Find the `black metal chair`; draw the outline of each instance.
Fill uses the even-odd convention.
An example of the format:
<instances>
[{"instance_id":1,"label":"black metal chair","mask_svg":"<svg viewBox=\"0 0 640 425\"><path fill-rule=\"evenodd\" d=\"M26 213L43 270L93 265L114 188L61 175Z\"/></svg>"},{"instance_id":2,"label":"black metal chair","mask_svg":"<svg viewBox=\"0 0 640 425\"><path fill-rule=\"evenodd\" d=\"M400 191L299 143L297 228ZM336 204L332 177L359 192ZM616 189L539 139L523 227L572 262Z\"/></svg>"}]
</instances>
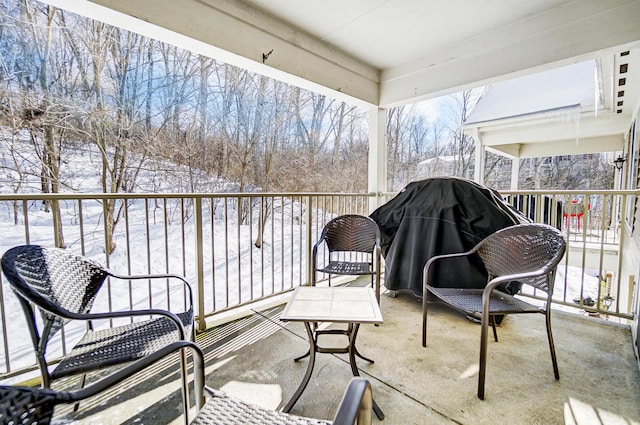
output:
<instances>
[{"instance_id":1,"label":"black metal chair","mask_svg":"<svg viewBox=\"0 0 640 425\"><path fill-rule=\"evenodd\" d=\"M372 423L372 390L368 380L361 378L353 378L347 387L333 420L329 421L303 417L270 410L245 402L209 388L205 387L210 396L204 406L197 405L198 412L192 424L197 425L275 424L280 425L341 425L366 425ZM110 376L108 380L102 380L75 392L64 392L47 389L9 386L0 386L0 422L4 424L39 425L49 425L56 405L75 403L97 394L113 386L122 380L131 376L163 357L179 349L189 348L193 349L193 357L197 363L196 387L202 389L203 375L203 354L193 342L181 341L170 345L155 353L132 364Z\"/></svg>"},{"instance_id":2,"label":"black metal chair","mask_svg":"<svg viewBox=\"0 0 640 425\"><path fill-rule=\"evenodd\" d=\"M107 377L76 391L57 391L47 388L36 388L16 386L0 386L0 423L28 425L32 424L45 425L50 423L54 413L55 405L77 403L105 391L157 362L171 354L191 349L194 361L194 378L196 393L196 408L201 410L204 399L203 391L204 377L203 354L197 345L190 341L179 341L170 344L147 356L142 358L119 369ZM185 422L188 422L187 415L185 411Z\"/></svg>"},{"instance_id":3,"label":"black metal chair","mask_svg":"<svg viewBox=\"0 0 640 425\"><path fill-rule=\"evenodd\" d=\"M325 225L319 238L312 250L312 286L316 285L318 272L328 274L328 284L331 285L331 275L371 275L371 284L375 291L378 302L380 301L381 252L380 233L377 223L368 217L354 214L336 216ZM319 254L324 243L328 252L328 257L323 264L319 264Z\"/></svg>"},{"instance_id":4,"label":"black metal chair","mask_svg":"<svg viewBox=\"0 0 640 425\"><path fill-rule=\"evenodd\" d=\"M42 386L49 389L54 380L75 375L82 375L80 385L84 386L87 373L120 365L150 356L174 342L194 340L193 318L194 314L191 287L185 279L176 275L142 275L130 276L118 275L85 257L57 248L47 248L36 245L21 245L8 250L2 257L2 269L18 299L26 317L42 378ZM144 279L148 281L176 281L184 290L185 311L176 314L166 310L154 308L94 313L90 311L100 289L107 278L112 278L112 283ZM47 359L47 347L52 338L72 321L84 321L87 325L87 330L71 351L65 353L52 370ZM186 353L182 351L181 361L183 404L185 415L188 410L188 394L186 360ZM93 330L93 321L100 319L111 319L128 317L129 323L97 330ZM35 310L40 312L40 321L36 316Z\"/></svg>"},{"instance_id":5,"label":"black metal chair","mask_svg":"<svg viewBox=\"0 0 640 425\"><path fill-rule=\"evenodd\" d=\"M565 252L566 242L559 230L544 224L522 224L505 228L489 236L467 252L434 256L426 264L424 268L423 316L422 327L422 345L426 348L428 294L432 294L445 303L471 317L481 320L480 364L478 387L478 397L484 400L487 351L488 325L492 326L495 341L498 341L496 327L496 317L510 314L527 313L540 313L545 315L548 339L555 378L559 380L559 374L552 334L550 317L552 296L556 269ZM446 260L451 258L476 255L480 258L488 273L488 283L484 289L469 289L438 287L430 279L431 268L437 263L439 267L446 267ZM533 287L535 291L544 294L544 305L539 307L496 289L499 284L514 282Z\"/></svg>"}]
</instances>

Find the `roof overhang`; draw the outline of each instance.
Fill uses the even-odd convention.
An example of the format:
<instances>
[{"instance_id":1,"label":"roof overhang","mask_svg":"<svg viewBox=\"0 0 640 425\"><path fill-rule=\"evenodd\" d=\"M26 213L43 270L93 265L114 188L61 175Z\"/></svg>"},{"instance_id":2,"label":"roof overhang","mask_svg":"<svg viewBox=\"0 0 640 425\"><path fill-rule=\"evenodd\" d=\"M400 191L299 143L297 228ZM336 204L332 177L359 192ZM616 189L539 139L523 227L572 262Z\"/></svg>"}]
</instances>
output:
<instances>
[{"instance_id":1,"label":"roof overhang","mask_svg":"<svg viewBox=\"0 0 640 425\"><path fill-rule=\"evenodd\" d=\"M626 137L637 109L640 77L640 51L637 47L600 57L596 62L591 61L498 83L488 87L486 94L480 101L463 126L464 132L472 136L488 150L511 158L532 157L623 151Z\"/></svg>"},{"instance_id":2,"label":"roof overhang","mask_svg":"<svg viewBox=\"0 0 640 425\"><path fill-rule=\"evenodd\" d=\"M625 135L629 130L630 117L613 113L602 113L598 116L594 116L593 112L587 113L581 113L576 109L566 111L562 114L535 117L525 120L521 117L499 122L489 122L481 126L468 126L464 128L465 132L474 136L489 150L510 157L533 157L617 151L623 151Z\"/></svg>"}]
</instances>

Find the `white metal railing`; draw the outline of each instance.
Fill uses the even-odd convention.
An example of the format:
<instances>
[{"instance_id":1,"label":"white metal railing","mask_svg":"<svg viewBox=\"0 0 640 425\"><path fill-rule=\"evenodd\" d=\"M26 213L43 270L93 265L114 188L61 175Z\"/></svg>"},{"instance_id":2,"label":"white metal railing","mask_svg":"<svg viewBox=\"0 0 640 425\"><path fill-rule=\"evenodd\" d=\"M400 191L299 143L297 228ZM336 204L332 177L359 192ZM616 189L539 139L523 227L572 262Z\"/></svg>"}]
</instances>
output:
<instances>
[{"instance_id":1,"label":"white metal railing","mask_svg":"<svg viewBox=\"0 0 640 425\"><path fill-rule=\"evenodd\" d=\"M0 195L0 221L3 225L0 240L0 255L14 245L27 244L56 245L56 241L64 241L65 248L89 257L122 274L174 273L185 276L194 285L198 330L204 330L206 317L284 292L307 283L310 247L326 222L336 215L348 213L368 214L369 194L274 193L270 194L230 193L226 194L56 194ZM0 355L0 377L35 364L28 341L15 330L20 327L22 313L7 282L0 275L0 303L2 351ZM172 302L171 292L138 294L129 292L128 301L105 299L95 300L105 310L150 307L168 308ZM119 218L110 243L108 215L109 201ZM44 201L58 202L59 210L44 211ZM63 339L59 348L60 354L73 344ZM116 246L110 255L106 255L109 245ZM150 300L143 306L136 298Z\"/></svg>"},{"instance_id":2,"label":"white metal railing","mask_svg":"<svg viewBox=\"0 0 640 425\"><path fill-rule=\"evenodd\" d=\"M624 226L630 226L629 219L633 219L633 215L627 207L635 201L636 191L500 191L504 199L535 222L543 222L561 229L567 238L568 246L567 252L559 268L554 290L554 303L574 310L576 306L591 315L615 316L625 318L631 318L631 313L628 309L629 283L622 279L621 270L624 247Z\"/></svg>"},{"instance_id":3,"label":"white metal railing","mask_svg":"<svg viewBox=\"0 0 640 425\"><path fill-rule=\"evenodd\" d=\"M132 274L155 273L173 273L185 276L195 287L198 329L203 331L207 317L262 299L283 293L310 281L309 265L312 245L318 238L324 224L336 215L350 213L368 215L372 194L282 193L217 193L213 194L38 194L0 195L0 221L3 225L0 240L0 256L11 246L27 243L52 246L63 239L66 248L90 257L117 272ZM501 194L518 209L536 221L546 222L564 230L571 247L560 270L554 300L559 306L627 317L631 314L620 305L620 225L625 222L625 199L636 192L588 191L576 192L506 191ZM16 329L21 327L22 314L5 280L0 275L0 304L2 351L0 355L0 378L14 375L35 367L31 346ZM170 307L172 300L171 293L145 293L141 298L150 299L148 307ZM106 255L111 225L107 222L109 201L119 219L112 236L115 248L110 255ZM578 230L578 212L564 209L574 199L584 206ZM584 300L588 294L596 301L594 307L572 302L577 293ZM44 212L43 201L55 201L60 205L59 211ZM99 299L107 309L128 308L120 303ZM608 284L600 284L600 276L606 279L609 271L611 275ZM62 340L60 353L72 343ZM603 304L607 295L614 299L608 305ZM388 197L394 194L386 193L377 196ZM129 298L135 298L137 294L129 292Z\"/></svg>"}]
</instances>

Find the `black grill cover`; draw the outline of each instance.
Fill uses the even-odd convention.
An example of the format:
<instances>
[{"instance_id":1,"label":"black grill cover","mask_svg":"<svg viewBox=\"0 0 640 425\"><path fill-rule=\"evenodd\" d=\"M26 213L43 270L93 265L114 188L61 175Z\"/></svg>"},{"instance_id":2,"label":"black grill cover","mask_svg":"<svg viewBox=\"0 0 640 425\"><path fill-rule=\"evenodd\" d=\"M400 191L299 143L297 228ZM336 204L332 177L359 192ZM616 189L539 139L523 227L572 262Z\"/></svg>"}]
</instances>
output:
<instances>
[{"instance_id":1,"label":"black grill cover","mask_svg":"<svg viewBox=\"0 0 640 425\"><path fill-rule=\"evenodd\" d=\"M500 229L529 220L501 199L497 192L469 180L451 177L428 179L410 183L394 198L374 211L370 216L380 226L382 253L385 259L385 271L384 286L391 290L408 290L421 297L423 286L422 270L429 258L435 255L468 251L484 238ZM432 276L434 287L484 288L487 278L486 271L478 258L466 258L446 261L446 266L435 268Z\"/></svg>"}]
</instances>

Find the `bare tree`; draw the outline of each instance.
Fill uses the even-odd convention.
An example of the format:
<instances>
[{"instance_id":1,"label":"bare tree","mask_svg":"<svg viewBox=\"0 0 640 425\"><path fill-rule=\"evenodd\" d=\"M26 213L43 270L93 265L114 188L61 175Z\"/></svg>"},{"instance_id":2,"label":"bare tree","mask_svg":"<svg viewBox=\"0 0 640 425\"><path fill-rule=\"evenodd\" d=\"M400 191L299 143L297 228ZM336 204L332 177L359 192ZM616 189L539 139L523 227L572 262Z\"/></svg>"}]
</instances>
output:
<instances>
[{"instance_id":1,"label":"bare tree","mask_svg":"<svg viewBox=\"0 0 640 425\"><path fill-rule=\"evenodd\" d=\"M454 175L467 178L472 178L473 174L475 143L472 137L467 135L462 131L461 126L464 122L468 114L473 108L480 98L481 90L466 90L452 96L454 107L449 109L449 116L451 124L449 129L451 144L451 152L455 159L455 166Z\"/></svg>"},{"instance_id":2,"label":"bare tree","mask_svg":"<svg viewBox=\"0 0 640 425\"><path fill-rule=\"evenodd\" d=\"M402 159L406 136L405 134L406 124L405 126L406 117L405 106L393 108L388 110L386 136L387 134L387 154L388 184L390 189L394 190L398 189L406 183L403 181L398 182L401 171L404 166Z\"/></svg>"},{"instance_id":3,"label":"bare tree","mask_svg":"<svg viewBox=\"0 0 640 425\"><path fill-rule=\"evenodd\" d=\"M389 180L389 187L398 190L409 182L421 177L420 163L429 158L438 158L438 151L432 147L439 142L438 138L440 134L431 129L431 124L421 109L412 104L407 106L397 107L389 110L387 120L387 153Z\"/></svg>"},{"instance_id":4,"label":"bare tree","mask_svg":"<svg viewBox=\"0 0 640 425\"><path fill-rule=\"evenodd\" d=\"M35 5L25 0L22 9L22 16L30 33L23 41L23 48L33 54L36 76L28 75L23 68L23 103L22 113L24 126L31 134L31 139L36 147L43 146L40 150L41 166L41 188L43 193L58 193L60 186L60 156L58 135L56 130L57 112L56 104L53 100L53 96L49 69L50 65L55 21L58 10L51 6ZM65 247L59 203L56 199L50 201L44 200L45 211L52 211L55 244L59 247Z\"/></svg>"},{"instance_id":5,"label":"bare tree","mask_svg":"<svg viewBox=\"0 0 640 425\"><path fill-rule=\"evenodd\" d=\"M144 101L139 96L144 70L144 40L141 36L93 21L84 21L85 26L76 28L76 34L67 38L73 39L79 36L89 55L90 71L83 80L87 84L92 95L92 102L86 103L81 115L82 125L85 137L98 148L101 155L101 188L104 193L115 193L134 190L139 172L146 157L146 152L142 147L146 138L143 121L138 123L136 106ZM114 235L115 229L124 212L124 203L115 199L104 200L104 216L106 231L105 251L109 254L115 249ZM73 50L79 52L78 46Z\"/></svg>"}]
</instances>

